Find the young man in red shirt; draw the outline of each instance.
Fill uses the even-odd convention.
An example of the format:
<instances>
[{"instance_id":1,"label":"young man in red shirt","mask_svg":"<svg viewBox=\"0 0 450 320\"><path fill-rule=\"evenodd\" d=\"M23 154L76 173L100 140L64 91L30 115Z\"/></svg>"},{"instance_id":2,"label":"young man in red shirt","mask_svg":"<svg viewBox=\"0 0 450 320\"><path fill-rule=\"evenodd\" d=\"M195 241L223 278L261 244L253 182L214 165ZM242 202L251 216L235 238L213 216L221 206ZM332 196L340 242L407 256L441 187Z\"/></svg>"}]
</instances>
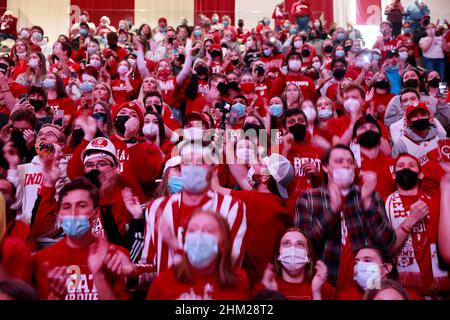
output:
<instances>
[{"instance_id":1,"label":"young man in red shirt","mask_svg":"<svg viewBox=\"0 0 450 320\"><path fill-rule=\"evenodd\" d=\"M288 210L289 214L293 217L295 205L298 196L307 189L320 186L322 180L320 175L321 169L321 159L323 150L311 144L311 137L307 130L307 120L303 111L296 109L288 109L285 113L282 119L282 123L284 134L281 147L282 153L291 163L294 169L295 177L289 188Z\"/></svg>"},{"instance_id":2,"label":"young man in red shirt","mask_svg":"<svg viewBox=\"0 0 450 320\"><path fill-rule=\"evenodd\" d=\"M110 300L127 298L127 293L125 289L125 279L114 275L107 270L106 266L108 253L113 255L118 248L109 246L106 239L95 240L93 231L96 226L91 224L92 219L97 214L99 200L98 189L85 178L81 177L65 185L60 193L58 207L61 226L66 236L57 243L40 251L33 256L33 262L34 282L41 299L60 300L97 300L101 299Z\"/></svg>"},{"instance_id":3,"label":"young man in red shirt","mask_svg":"<svg viewBox=\"0 0 450 320\"><path fill-rule=\"evenodd\" d=\"M385 59L386 59L389 52L396 49L397 41L396 39L392 37L392 26L391 22L387 21L383 21L380 25L380 30L382 34L382 37L378 38L372 49L379 49L381 52L381 63L383 63Z\"/></svg>"}]
</instances>

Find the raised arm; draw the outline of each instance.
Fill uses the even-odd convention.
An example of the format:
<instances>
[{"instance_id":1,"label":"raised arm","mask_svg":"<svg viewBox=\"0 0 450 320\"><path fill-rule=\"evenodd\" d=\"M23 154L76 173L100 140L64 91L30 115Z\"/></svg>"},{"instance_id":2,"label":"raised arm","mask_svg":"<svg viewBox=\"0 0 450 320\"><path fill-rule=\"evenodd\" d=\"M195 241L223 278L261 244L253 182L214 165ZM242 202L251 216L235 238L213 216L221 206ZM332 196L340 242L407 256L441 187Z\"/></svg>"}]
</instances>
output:
<instances>
[{"instance_id":1,"label":"raised arm","mask_svg":"<svg viewBox=\"0 0 450 320\"><path fill-rule=\"evenodd\" d=\"M185 58L186 56L185 62L182 69L176 78L176 82L178 86L178 87L182 87L187 79L190 75L192 63L192 42L189 38L186 42L185 51Z\"/></svg>"}]
</instances>

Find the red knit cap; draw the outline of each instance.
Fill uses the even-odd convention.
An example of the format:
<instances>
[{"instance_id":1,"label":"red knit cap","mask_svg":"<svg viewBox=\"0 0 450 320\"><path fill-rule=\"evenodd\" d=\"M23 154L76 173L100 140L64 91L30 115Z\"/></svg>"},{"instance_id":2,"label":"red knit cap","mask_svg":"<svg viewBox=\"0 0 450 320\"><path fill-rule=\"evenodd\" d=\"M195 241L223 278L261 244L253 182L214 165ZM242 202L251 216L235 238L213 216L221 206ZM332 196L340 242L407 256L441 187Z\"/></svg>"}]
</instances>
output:
<instances>
[{"instance_id":1,"label":"red knit cap","mask_svg":"<svg viewBox=\"0 0 450 320\"><path fill-rule=\"evenodd\" d=\"M137 113L139 118L140 124L140 128L142 128L144 123L144 117L142 108L136 103L131 101L130 102L126 102L124 103L114 110L112 117L114 122L114 120L121 109L126 108L133 110Z\"/></svg>"}]
</instances>

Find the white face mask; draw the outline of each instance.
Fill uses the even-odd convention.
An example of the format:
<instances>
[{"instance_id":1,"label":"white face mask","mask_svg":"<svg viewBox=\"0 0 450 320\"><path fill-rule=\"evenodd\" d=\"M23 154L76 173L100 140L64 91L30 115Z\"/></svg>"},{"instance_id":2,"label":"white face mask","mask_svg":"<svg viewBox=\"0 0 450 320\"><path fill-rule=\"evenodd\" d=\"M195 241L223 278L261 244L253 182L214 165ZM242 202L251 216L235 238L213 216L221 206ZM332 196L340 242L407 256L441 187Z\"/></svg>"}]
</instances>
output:
<instances>
[{"instance_id":1,"label":"white face mask","mask_svg":"<svg viewBox=\"0 0 450 320\"><path fill-rule=\"evenodd\" d=\"M293 71L295 72L300 70L301 68L301 61L297 60L290 60L289 63L289 70Z\"/></svg>"},{"instance_id":2,"label":"white face mask","mask_svg":"<svg viewBox=\"0 0 450 320\"><path fill-rule=\"evenodd\" d=\"M305 113L308 122L314 122L317 116L317 113L315 109L311 107L307 107L303 109L304 114Z\"/></svg>"},{"instance_id":3,"label":"white face mask","mask_svg":"<svg viewBox=\"0 0 450 320\"><path fill-rule=\"evenodd\" d=\"M408 56L408 52L402 51L403 52L399 52L399 58L401 61L405 61L407 60L409 55Z\"/></svg>"},{"instance_id":4,"label":"white face mask","mask_svg":"<svg viewBox=\"0 0 450 320\"><path fill-rule=\"evenodd\" d=\"M353 98L348 98L348 99L344 101L344 108L348 113L352 114L357 112L360 108L360 102L357 100Z\"/></svg>"},{"instance_id":5,"label":"white face mask","mask_svg":"<svg viewBox=\"0 0 450 320\"><path fill-rule=\"evenodd\" d=\"M303 42L298 40L296 41L294 41L294 47L297 49L301 48L303 44Z\"/></svg>"},{"instance_id":6,"label":"white face mask","mask_svg":"<svg viewBox=\"0 0 450 320\"><path fill-rule=\"evenodd\" d=\"M33 69L38 67L39 65L39 60L37 59L30 59L28 62L29 67L33 68Z\"/></svg>"},{"instance_id":7,"label":"white face mask","mask_svg":"<svg viewBox=\"0 0 450 320\"><path fill-rule=\"evenodd\" d=\"M247 49L248 48L252 48L253 44L253 41L247 41L246 44Z\"/></svg>"},{"instance_id":8,"label":"white face mask","mask_svg":"<svg viewBox=\"0 0 450 320\"><path fill-rule=\"evenodd\" d=\"M321 63L319 62L314 62L312 65L314 69L319 70L321 66Z\"/></svg>"},{"instance_id":9,"label":"white face mask","mask_svg":"<svg viewBox=\"0 0 450 320\"><path fill-rule=\"evenodd\" d=\"M195 127L189 127L191 128L186 128L183 130L184 136L183 134L184 140L198 141L203 139L203 135L204 133L203 129Z\"/></svg>"},{"instance_id":10,"label":"white face mask","mask_svg":"<svg viewBox=\"0 0 450 320\"><path fill-rule=\"evenodd\" d=\"M145 137L150 138L155 138L158 134L159 132L159 128L157 124L154 123L144 124L142 131Z\"/></svg>"},{"instance_id":11,"label":"white face mask","mask_svg":"<svg viewBox=\"0 0 450 320\"><path fill-rule=\"evenodd\" d=\"M361 288L365 291L369 289L374 289L380 286L381 274L379 266L375 263L371 262L364 262L360 261L355 265L354 270L354 279Z\"/></svg>"},{"instance_id":12,"label":"white face mask","mask_svg":"<svg viewBox=\"0 0 450 320\"><path fill-rule=\"evenodd\" d=\"M101 65L101 61L97 60L90 60L90 65L94 67L95 68L99 68Z\"/></svg>"},{"instance_id":13,"label":"white face mask","mask_svg":"<svg viewBox=\"0 0 450 320\"><path fill-rule=\"evenodd\" d=\"M280 249L280 254L278 260L282 263L283 267L292 272L298 271L305 267L305 266L309 261L307 252L303 249L295 247L284 248Z\"/></svg>"},{"instance_id":14,"label":"white face mask","mask_svg":"<svg viewBox=\"0 0 450 320\"><path fill-rule=\"evenodd\" d=\"M335 168L337 169L333 169L333 173L332 180L343 188L348 189L352 183L353 183L355 174L353 169L339 168Z\"/></svg>"}]
</instances>

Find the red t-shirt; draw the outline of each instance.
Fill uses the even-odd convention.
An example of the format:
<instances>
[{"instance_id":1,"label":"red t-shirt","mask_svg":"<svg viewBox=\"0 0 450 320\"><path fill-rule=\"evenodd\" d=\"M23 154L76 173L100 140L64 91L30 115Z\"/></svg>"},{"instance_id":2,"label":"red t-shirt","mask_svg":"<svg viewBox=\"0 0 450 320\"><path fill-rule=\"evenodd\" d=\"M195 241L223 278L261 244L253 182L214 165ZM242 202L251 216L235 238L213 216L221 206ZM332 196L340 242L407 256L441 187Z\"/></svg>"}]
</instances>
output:
<instances>
[{"instance_id":1,"label":"red t-shirt","mask_svg":"<svg viewBox=\"0 0 450 320\"><path fill-rule=\"evenodd\" d=\"M279 239L288 226L291 220L281 198L271 193L262 193L255 190L247 191L236 191L232 190L231 196L242 200L246 204L247 212L246 253L243 265L245 266L251 284L254 284L261 280L268 263L272 263L273 257L273 252Z\"/></svg>"},{"instance_id":2,"label":"red t-shirt","mask_svg":"<svg viewBox=\"0 0 450 320\"><path fill-rule=\"evenodd\" d=\"M77 111L77 107L75 101L74 101L68 97L63 97L65 98L58 99L48 100L48 107L50 107L55 112L59 110L63 110L65 116L68 115L75 115Z\"/></svg>"},{"instance_id":3,"label":"red t-shirt","mask_svg":"<svg viewBox=\"0 0 450 320\"><path fill-rule=\"evenodd\" d=\"M25 241L15 236L5 235L0 243L0 265L10 277L22 280L28 283L31 283L32 268L31 251L25 242Z\"/></svg>"},{"instance_id":4,"label":"red t-shirt","mask_svg":"<svg viewBox=\"0 0 450 320\"><path fill-rule=\"evenodd\" d=\"M49 283L47 277L47 270L43 262L48 262L50 269L59 266L67 266L69 270L73 270L72 274L79 276L79 283L76 289L68 285L68 291L64 299L67 300L97 300L99 299L97 290L94 285L93 276L89 271L87 261L89 254L89 246L82 248L72 248L67 245L67 239L65 238L59 242L36 253L33 257L33 273L35 286L41 299L46 299L50 293ZM124 278L118 278L110 277L110 282L118 299L126 299L128 295L126 290Z\"/></svg>"},{"instance_id":5,"label":"red t-shirt","mask_svg":"<svg viewBox=\"0 0 450 320\"><path fill-rule=\"evenodd\" d=\"M362 153L361 154L361 166L360 170L361 174L365 171L374 171L377 175L377 185L375 190L379 193L382 199L384 199L396 190L396 184L392 176L393 169L394 163L394 159L389 156L384 155L381 151L378 155L374 160L369 158ZM362 181L360 178L360 185L362 185Z\"/></svg>"},{"instance_id":6,"label":"red t-shirt","mask_svg":"<svg viewBox=\"0 0 450 320\"><path fill-rule=\"evenodd\" d=\"M311 284L304 281L301 283L291 283L286 281L282 279L277 279L278 291L284 295L288 300L313 300ZM336 291L334 287L327 283L325 283L321 289L322 300L335 300ZM260 282L254 289L255 294L260 291L264 289L264 287Z\"/></svg>"},{"instance_id":7,"label":"red t-shirt","mask_svg":"<svg viewBox=\"0 0 450 320\"><path fill-rule=\"evenodd\" d=\"M314 82L311 78L300 75L298 76L289 75L289 73L285 78L286 82L286 86L290 84L294 84L300 89L305 100L310 100L315 101L316 97L315 90L315 86Z\"/></svg>"},{"instance_id":8,"label":"red t-shirt","mask_svg":"<svg viewBox=\"0 0 450 320\"><path fill-rule=\"evenodd\" d=\"M164 103L165 103L172 107L177 107L173 105L174 103L174 96L179 88L176 82L176 77L172 77L165 81L160 79L158 79L158 83L160 88L161 93Z\"/></svg>"},{"instance_id":9,"label":"red t-shirt","mask_svg":"<svg viewBox=\"0 0 450 320\"><path fill-rule=\"evenodd\" d=\"M427 157L429 160L422 165L422 170L424 174L424 179L422 180L421 189L423 192L430 196L440 192L440 183L442 176L446 174L439 162L439 152L437 148L436 148L427 153Z\"/></svg>"},{"instance_id":10,"label":"red t-shirt","mask_svg":"<svg viewBox=\"0 0 450 320\"><path fill-rule=\"evenodd\" d=\"M240 269L235 272L239 280L237 287L222 289L216 279L216 274L209 276L203 276L193 273L193 279L192 283L184 283L176 279L174 269L170 268L161 273L153 282L148 292L147 297L148 300L174 300L178 299L183 300L248 300L250 296L249 283L244 271Z\"/></svg>"},{"instance_id":11,"label":"red t-shirt","mask_svg":"<svg viewBox=\"0 0 450 320\"><path fill-rule=\"evenodd\" d=\"M380 43L376 43L373 45L373 49L379 49L381 53L381 62L382 62L387 58L389 51L394 50L396 47L397 41L394 37L394 39L390 39L386 40L384 38L382 44Z\"/></svg>"},{"instance_id":12,"label":"red t-shirt","mask_svg":"<svg viewBox=\"0 0 450 320\"><path fill-rule=\"evenodd\" d=\"M127 91L126 80L116 79L111 81L111 86L113 95L115 102L119 105L128 101L137 93L140 88L141 80L139 79L130 79L130 82L133 88L133 90L129 92Z\"/></svg>"}]
</instances>

